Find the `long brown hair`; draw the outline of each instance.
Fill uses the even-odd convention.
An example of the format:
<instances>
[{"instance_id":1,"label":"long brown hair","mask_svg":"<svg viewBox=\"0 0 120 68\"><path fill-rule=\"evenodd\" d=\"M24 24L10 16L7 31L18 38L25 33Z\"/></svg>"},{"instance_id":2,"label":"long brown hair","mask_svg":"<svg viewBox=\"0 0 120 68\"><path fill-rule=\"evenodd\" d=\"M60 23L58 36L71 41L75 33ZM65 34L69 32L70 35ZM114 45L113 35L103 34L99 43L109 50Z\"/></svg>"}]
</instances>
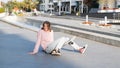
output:
<instances>
[{"instance_id":1,"label":"long brown hair","mask_svg":"<svg viewBox=\"0 0 120 68\"><path fill-rule=\"evenodd\" d=\"M46 23L48 28L48 29L51 33L51 25L49 21L44 21L42 25L42 28L40 29L44 30L44 27Z\"/></svg>"}]
</instances>

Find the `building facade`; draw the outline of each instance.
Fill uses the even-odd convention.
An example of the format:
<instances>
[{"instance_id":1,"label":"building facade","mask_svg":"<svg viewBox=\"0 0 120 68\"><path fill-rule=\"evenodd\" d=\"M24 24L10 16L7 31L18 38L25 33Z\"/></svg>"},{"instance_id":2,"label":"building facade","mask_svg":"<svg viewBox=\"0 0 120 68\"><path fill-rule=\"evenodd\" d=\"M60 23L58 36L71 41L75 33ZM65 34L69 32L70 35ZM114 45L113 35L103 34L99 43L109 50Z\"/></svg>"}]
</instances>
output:
<instances>
[{"instance_id":1,"label":"building facade","mask_svg":"<svg viewBox=\"0 0 120 68\"><path fill-rule=\"evenodd\" d=\"M74 13L75 13L79 11L80 12L82 12L83 5L82 7L83 3L83 0L53 0L54 5L54 9L55 11L59 11L67 13L71 13L69 14ZM60 7L60 11L59 9Z\"/></svg>"},{"instance_id":2,"label":"building facade","mask_svg":"<svg viewBox=\"0 0 120 68\"><path fill-rule=\"evenodd\" d=\"M120 0L116 0L118 1L116 3L118 8L120 8Z\"/></svg>"},{"instance_id":3,"label":"building facade","mask_svg":"<svg viewBox=\"0 0 120 68\"><path fill-rule=\"evenodd\" d=\"M119 10L120 6L120 0L99 0L99 11L97 12L102 13L107 13L105 12L109 13L116 12L120 12L120 8Z\"/></svg>"},{"instance_id":4,"label":"building facade","mask_svg":"<svg viewBox=\"0 0 120 68\"><path fill-rule=\"evenodd\" d=\"M0 7L2 7L2 3L1 0L0 1Z\"/></svg>"},{"instance_id":5,"label":"building facade","mask_svg":"<svg viewBox=\"0 0 120 68\"><path fill-rule=\"evenodd\" d=\"M60 12L59 11L61 12L70 13L82 12L80 13L89 13L91 10L94 11L102 10L107 8L108 9L120 8L120 0L42 0L42 3L40 5L40 9L44 11L47 11L52 9L53 10L56 12Z\"/></svg>"},{"instance_id":6,"label":"building facade","mask_svg":"<svg viewBox=\"0 0 120 68\"><path fill-rule=\"evenodd\" d=\"M41 0L40 9L40 11L49 11L54 9L53 6L53 0Z\"/></svg>"}]
</instances>

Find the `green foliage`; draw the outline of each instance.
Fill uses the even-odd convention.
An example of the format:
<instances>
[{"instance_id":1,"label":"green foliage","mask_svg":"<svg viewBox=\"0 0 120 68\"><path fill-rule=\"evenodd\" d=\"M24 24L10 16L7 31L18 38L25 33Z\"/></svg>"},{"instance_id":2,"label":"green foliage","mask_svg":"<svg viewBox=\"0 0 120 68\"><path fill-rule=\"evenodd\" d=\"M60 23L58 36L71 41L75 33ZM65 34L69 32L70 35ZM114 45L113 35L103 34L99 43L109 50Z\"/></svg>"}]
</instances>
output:
<instances>
[{"instance_id":1,"label":"green foliage","mask_svg":"<svg viewBox=\"0 0 120 68\"><path fill-rule=\"evenodd\" d=\"M0 8L0 13L6 12L5 11L5 9L4 8Z\"/></svg>"},{"instance_id":2,"label":"green foliage","mask_svg":"<svg viewBox=\"0 0 120 68\"><path fill-rule=\"evenodd\" d=\"M14 6L13 2L12 1L8 1L7 5L6 3L6 7L7 7L9 12L12 12L12 10Z\"/></svg>"},{"instance_id":3,"label":"green foliage","mask_svg":"<svg viewBox=\"0 0 120 68\"><path fill-rule=\"evenodd\" d=\"M31 9L35 7L40 3L39 0L24 0L21 2L19 2L16 0L12 1L8 1L8 3L6 4L9 9L10 10L14 8L15 7L20 8L18 9L25 8Z\"/></svg>"}]
</instances>

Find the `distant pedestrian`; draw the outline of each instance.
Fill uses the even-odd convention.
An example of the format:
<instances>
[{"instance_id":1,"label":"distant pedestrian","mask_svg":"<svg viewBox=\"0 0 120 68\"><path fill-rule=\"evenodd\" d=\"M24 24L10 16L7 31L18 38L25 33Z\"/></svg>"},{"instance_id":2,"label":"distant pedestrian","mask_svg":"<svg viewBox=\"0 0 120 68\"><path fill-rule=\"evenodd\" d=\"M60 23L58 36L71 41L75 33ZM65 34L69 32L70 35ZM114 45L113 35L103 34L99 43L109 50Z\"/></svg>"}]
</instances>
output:
<instances>
[{"instance_id":1,"label":"distant pedestrian","mask_svg":"<svg viewBox=\"0 0 120 68\"><path fill-rule=\"evenodd\" d=\"M85 47L79 47L73 40L76 38L74 37L71 39L67 37L63 37L58 39L54 41L54 34L52 28L51 30L51 26L50 22L46 21L43 23L43 25L42 29L39 30L37 37L37 39L33 52L28 53L31 54L37 54L40 46L41 45L44 52L50 54L60 56L61 55L60 51L63 46L67 44L73 47L73 48L81 53L84 53L87 47L87 45L83 46Z\"/></svg>"},{"instance_id":2,"label":"distant pedestrian","mask_svg":"<svg viewBox=\"0 0 120 68\"><path fill-rule=\"evenodd\" d=\"M36 8L33 8L33 13L36 17L38 14L38 12Z\"/></svg>"}]
</instances>

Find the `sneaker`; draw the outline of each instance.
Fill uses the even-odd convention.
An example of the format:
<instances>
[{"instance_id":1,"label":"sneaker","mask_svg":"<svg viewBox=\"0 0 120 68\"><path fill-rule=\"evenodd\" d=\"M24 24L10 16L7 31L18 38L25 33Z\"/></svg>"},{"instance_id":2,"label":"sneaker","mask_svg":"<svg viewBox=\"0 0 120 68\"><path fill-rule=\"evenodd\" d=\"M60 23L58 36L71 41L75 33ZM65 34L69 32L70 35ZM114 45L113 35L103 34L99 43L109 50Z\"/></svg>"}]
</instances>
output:
<instances>
[{"instance_id":1,"label":"sneaker","mask_svg":"<svg viewBox=\"0 0 120 68\"><path fill-rule=\"evenodd\" d=\"M56 56L60 56L61 55L60 51L53 50L51 53L51 55Z\"/></svg>"},{"instance_id":2,"label":"sneaker","mask_svg":"<svg viewBox=\"0 0 120 68\"><path fill-rule=\"evenodd\" d=\"M52 51L51 54L56 54L56 51Z\"/></svg>"},{"instance_id":3,"label":"sneaker","mask_svg":"<svg viewBox=\"0 0 120 68\"><path fill-rule=\"evenodd\" d=\"M67 44L71 45L75 44L71 41Z\"/></svg>"},{"instance_id":4,"label":"sneaker","mask_svg":"<svg viewBox=\"0 0 120 68\"><path fill-rule=\"evenodd\" d=\"M77 36L73 36L72 38L68 40L65 44L70 44L76 37Z\"/></svg>"},{"instance_id":5,"label":"sneaker","mask_svg":"<svg viewBox=\"0 0 120 68\"><path fill-rule=\"evenodd\" d=\"M80 53L83 54L86 50L88 46L87 43L84 47L79 49Z\"/></svg>"}]
</instances>

